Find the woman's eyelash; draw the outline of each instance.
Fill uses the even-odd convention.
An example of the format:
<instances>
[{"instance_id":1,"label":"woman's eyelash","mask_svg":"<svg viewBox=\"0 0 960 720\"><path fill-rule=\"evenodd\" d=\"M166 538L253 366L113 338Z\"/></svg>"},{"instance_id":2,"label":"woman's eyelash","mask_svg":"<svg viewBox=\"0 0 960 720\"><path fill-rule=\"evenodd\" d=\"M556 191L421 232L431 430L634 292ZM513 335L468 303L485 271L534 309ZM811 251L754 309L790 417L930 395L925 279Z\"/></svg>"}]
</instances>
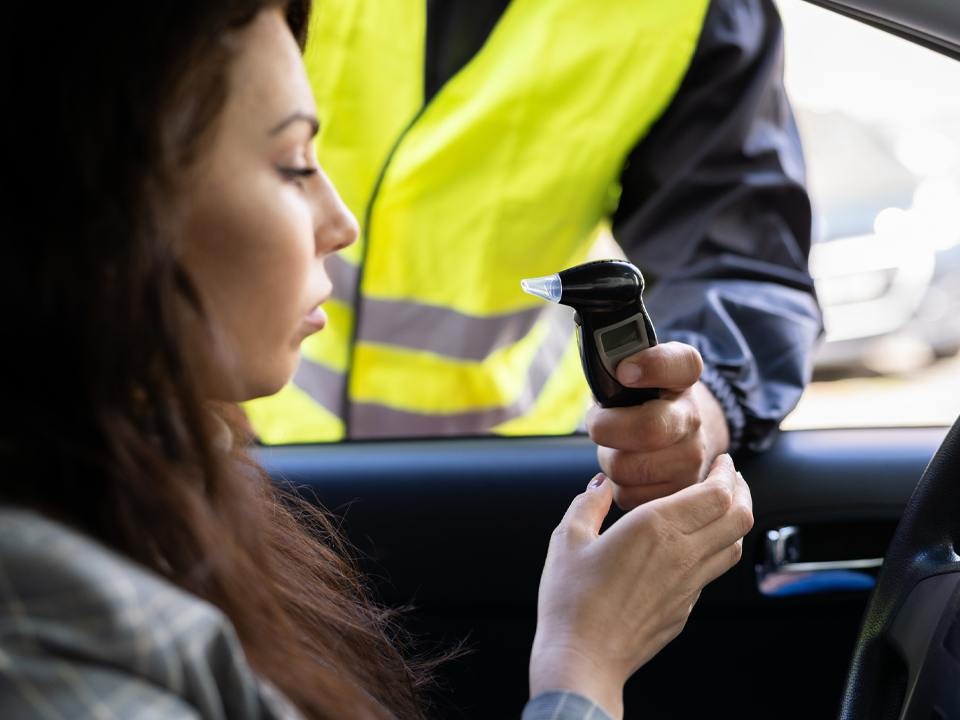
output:
<instances>
[{"instance_id":1,"label":"woman's eyelash","mask_svg":"<svg viewBox=\"0 0 960 720\"><path fill-rule=\"evenodd\" d=\"M310 177L317 174L318 168L310 166L304 167L280 167L279 170L286 177L294 179L302 179Z\"/></svg>"}]
</instances>

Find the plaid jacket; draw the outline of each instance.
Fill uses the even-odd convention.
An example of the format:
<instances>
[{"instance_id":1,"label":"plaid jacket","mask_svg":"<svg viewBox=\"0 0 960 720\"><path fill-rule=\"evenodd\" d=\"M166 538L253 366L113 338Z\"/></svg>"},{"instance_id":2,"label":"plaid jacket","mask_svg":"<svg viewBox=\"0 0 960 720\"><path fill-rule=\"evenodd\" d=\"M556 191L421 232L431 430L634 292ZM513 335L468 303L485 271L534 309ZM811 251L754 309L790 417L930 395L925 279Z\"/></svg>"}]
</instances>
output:
<instances>
[{"instance_id":1,"label":"plaid jacket","mask_svg":"<svg viewBox=\"0 0 960 720\"><path fill-rule=\"evenodd\" d=\"M303 717L272 685L255 675L248 665L232 624L216 607L177 588L165 580L89 538L61 524L27 510L0 507L0 719L37 719L208 720L264 720ZM535 697L524 710L523 720L609 720L605 713L584 698L570 693L556 692Z\"/></svg>"}]
</instances>

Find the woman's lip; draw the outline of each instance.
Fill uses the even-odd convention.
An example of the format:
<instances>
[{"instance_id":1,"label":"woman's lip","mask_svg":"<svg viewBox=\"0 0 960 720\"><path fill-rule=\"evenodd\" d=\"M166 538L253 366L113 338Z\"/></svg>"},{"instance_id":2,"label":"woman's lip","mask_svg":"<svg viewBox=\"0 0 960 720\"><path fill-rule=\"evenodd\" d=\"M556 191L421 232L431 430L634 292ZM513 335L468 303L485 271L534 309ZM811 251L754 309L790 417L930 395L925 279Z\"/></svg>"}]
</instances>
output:
<instances>
[{"instance_id":1,"label":"woman's lip","mask_svg":"<svg viewBox=\"0 0 960 720\"><path fill-rule=\"evenodd\" d=\"M324 310L318 305L303 317L304 324L317 330L323 329L327 323L327 316Z\"/></svg>"}]
</instances>

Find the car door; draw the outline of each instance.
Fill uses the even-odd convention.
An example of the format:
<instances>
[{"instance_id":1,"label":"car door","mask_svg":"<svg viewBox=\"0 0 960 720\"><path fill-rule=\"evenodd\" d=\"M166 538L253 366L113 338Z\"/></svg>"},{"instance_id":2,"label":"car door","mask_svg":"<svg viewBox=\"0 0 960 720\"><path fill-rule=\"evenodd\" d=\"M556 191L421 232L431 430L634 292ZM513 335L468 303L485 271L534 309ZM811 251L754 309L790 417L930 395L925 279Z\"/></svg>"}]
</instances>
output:
<instances>
[{"instance_id":1,"label":"car door","mask_svg":"<svg viewBox=\"0 0 960 720\"><path fill-rule=\"evenodd\" d=\"M960 86L960 65L942 57L959 57L960 6L949 2L876 0L816 3L917 41L933 51L793 0L782 0L788 44L788 81L798 112L805 137L823 245L859 238L859 254L827 249L820 282L826 307L843 313L845 304L892 295L898 269L871 264L870 249L892 244L881 218L886 195L835 194L837 176L848 175L847 189L878 180L856 172L859 166L874 167L863 154L838 167L831 166L838 152L822 122L824 112L842 116L842 127L870 127L896 167L898 191L909 182L899 217L899 258L925 252L933 271L913 278L914 296L900 323L857 335L857 313L837 337L845 348L825 346L824 358L830 358L830 379L814 384L769 453L736 458L754 496L756 526L746 539L741 563L706 589L684 632L628 683L625 700L627 718L821 718L835 715L848 662L874 576L901 511L921 473L960 408L960 358L919 350L916 340L954 322L952 287L935 285L940 254L956 253L960 240L951 192L960 186L960 115L947 96ZM403 608L419 652L437 656L460 644L464 652L437 668L431 716L455 718L517 717L527 697L527 659L534 630L538 579L550 533L571 500L598 469L594 447L586 436L527 438L442 438L260 448L258 454L273 477L320 503L337 515L382 603ZM887 95L872 117L861 117L856 100L870 83L879 83ZM945 106L916 120L899 117L906 103ZM830 232L852 213L867 214L865 230ZM803 72L791 77L791 62L801 71L815 61L822 70L803 81ZM861 323L890 304L861 305ZM837 106L825 108L810 87L834 96ZM939 301L940 317L921 310L929 296ZM791 49L792 34L807 43L806 51ZM917 84L930 86L930 97L915 94ZM853 59L855 67L845 79L843 65Z\"/></svg>"},{"instance_id":2,"label":"car door","mask_svg":"<svg viewBox=\"0 0 960 720\"><path fill-rule=\"evenodd\" d=\"M306 446L265 449L262 457L274 476L317 498L338 515L375 581L380 599L393 606L414 605L407 618L426 650L440 651L463 639L468 653L438 670L437 717L491 718L517 716L527 696L526 665L534 630L538 579L549 535L571 499L597 470L595 449L586 437L514 439L449 439L360 443L319 448ZM881 558L899 514L925 464L945 434L942 428L799 431L785 433L769 454L739 460L754 493L756 522L739 566L707 588L684 633L633 678L626 693L628 717L704 718L722 708L724 717L827 717L834 713L866 598L866 583L857 584L858 562ZM781 557L768 535L796 529Z\"/></svg>"}]
</instances>

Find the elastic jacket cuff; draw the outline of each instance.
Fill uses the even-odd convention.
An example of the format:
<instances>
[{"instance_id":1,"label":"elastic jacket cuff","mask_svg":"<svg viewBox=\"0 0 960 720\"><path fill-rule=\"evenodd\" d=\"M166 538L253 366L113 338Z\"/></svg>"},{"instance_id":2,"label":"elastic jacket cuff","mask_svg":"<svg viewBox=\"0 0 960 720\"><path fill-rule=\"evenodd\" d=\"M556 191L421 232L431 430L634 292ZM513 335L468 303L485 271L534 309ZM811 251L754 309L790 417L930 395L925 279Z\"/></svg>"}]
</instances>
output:
<instances>
[{"instance_id":1,"label":"elastic jacket cuff","mask_svg":"<svg viewBox=\"0 0 960 720\"><path fill-rule=\"evenodd\" d=\"M700 380L711 392L720 405L726 419L730 438L729 452L733 453L740 449L746 424L746 416L734 389L720 373L712 365L705 365Z\"/></svg>"}]
</instances>

